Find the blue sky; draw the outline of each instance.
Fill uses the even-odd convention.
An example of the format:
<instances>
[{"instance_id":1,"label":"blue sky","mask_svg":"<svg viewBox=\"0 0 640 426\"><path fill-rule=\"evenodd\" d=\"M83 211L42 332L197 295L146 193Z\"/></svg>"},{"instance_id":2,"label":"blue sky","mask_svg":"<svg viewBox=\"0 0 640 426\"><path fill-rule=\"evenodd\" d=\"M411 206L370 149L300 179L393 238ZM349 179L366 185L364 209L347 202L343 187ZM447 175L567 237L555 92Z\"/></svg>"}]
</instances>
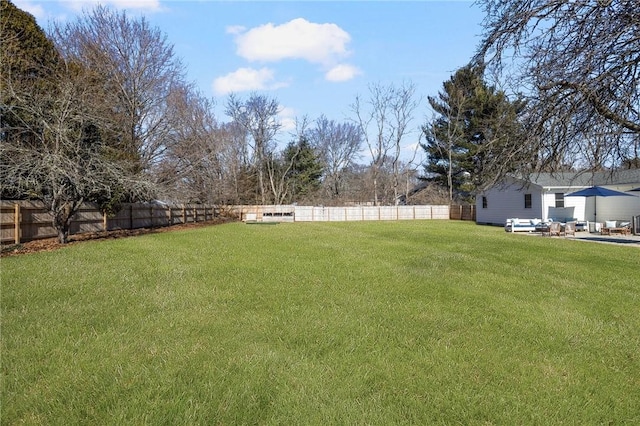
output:
<instances>
[{"instance_id":1,"label":"blue sky","mask_svg":"<svg viewBox=\"0 0 640 426\"><path fill-rule=\"evenodd\" d=\"M226 97L231 90L243 98L253 91L277 98L282 108L281 121L288 127L294 118L306 115L313 121L321 114L338 121L344 121L351 117L350 106L359 94L366 100L369 84L400 84L405 80L417 86L417 95L424 98L415 114L413 125L416 130L431 114L425 97L437 95L444 81L469 61L479 43L483 13L472 1L249 1L103 0L102 4L126 10L133 16L144 15L149 22L163 31L186 67L188 80L196 82L203 94L216 98L218 118L222 121L229 119L223 114ZM93 7L99 1L89 0L13 0L18 7L33 14L44 29L51 20L63 21L72 19L85 7ZM407 147L414 145L418 135L417 130L405 142Z\"/></svg>"}]
</instances>

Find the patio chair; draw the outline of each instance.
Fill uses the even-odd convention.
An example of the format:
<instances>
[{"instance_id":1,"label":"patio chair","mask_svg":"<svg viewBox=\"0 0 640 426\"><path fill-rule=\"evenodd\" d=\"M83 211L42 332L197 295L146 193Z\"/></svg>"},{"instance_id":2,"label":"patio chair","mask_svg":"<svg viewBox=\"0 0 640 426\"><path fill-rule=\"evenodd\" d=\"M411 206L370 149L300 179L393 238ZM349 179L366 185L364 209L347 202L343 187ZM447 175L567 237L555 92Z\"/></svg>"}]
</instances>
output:
<instances>
[{"instance_id":1,"label":"patio chair","mask_svg":"<svg viewBox=\"0 0 640 426\"><path fill-rule=\"evenodd\" d=\"M560 236L560 235L562 231L562 224L559 222L551 222L549 225L549 236L553 236L555 235Z\"/></svg>"},{"instance_id":2,"label":"patio chair","mask_svg":"<svg viewBox=\"0 0 640 426\"><path fill-rule=\"evenodd\" d=\"M570 235L574 235L575 237L576 227L576 223L578 222L572 221L565 223L565 227L564 234L565 236Z\"/></svg>"}]
</instances>

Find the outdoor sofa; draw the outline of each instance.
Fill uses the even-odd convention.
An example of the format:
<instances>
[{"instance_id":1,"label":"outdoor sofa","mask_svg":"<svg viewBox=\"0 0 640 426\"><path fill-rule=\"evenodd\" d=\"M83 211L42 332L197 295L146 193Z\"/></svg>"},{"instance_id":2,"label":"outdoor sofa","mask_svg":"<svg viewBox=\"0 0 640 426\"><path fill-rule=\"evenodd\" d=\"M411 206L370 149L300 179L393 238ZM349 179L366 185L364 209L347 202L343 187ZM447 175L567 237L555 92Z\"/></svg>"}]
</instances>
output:
<instances>
[{"instance_id":1,"label":"outdoor sofa","mask_svg":"<svg viewBox=\"0 0 640 426\"><path fill-rule=\"evenodd\" d=\"M504 228L508 232L535 232L537 227L542 223L542 219L526 219L512 218L506 220Z\"/></svg>"},{"instance_id":2,"label":"outdoor sofa","mask_svg":"<svg viewBox=\"0 0 640 426\"><path fill-rule=\"evenodd\" d=\"M508 232L543 232L548 229L551 222L561 223L563 227L567 223L571 222L575 223L575 231L584 231L588 230L588 221L580 221L575 218L551 218L547 221L543 221L540 219L526 219L512 218L506 220L504 228Z\"/></svg>"},{"instance_id":3,"label":"outdoor sofa","mask_svg":"<svg viewBox=\"0 0 640 426\"><path fill-rule=\"evenodd\" d=\"M623 221L617 220L619 221L605 221L604 225L599 232L603 235L620 234L625 235L629 235L631 232L631 225L629 221Z\"/></svg>"}]
</instances>

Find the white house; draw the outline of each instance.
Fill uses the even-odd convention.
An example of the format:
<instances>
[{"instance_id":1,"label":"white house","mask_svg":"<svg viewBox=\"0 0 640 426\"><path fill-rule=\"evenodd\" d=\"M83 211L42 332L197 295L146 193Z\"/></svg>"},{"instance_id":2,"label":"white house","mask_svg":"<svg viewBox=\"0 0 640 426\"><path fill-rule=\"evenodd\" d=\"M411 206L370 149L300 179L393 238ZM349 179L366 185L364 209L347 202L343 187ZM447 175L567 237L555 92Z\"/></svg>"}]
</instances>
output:
<instances>
[{"instance_id":1,"label":"white house","mask_svg":"<svg viewBox=\"0 0 640 426\"><path fill-rule=\"evenodd\" d=\"M506 220L510 218L532 219L539 218L540 220L574 218L580 221L603 222L610 220L629 220L633 217L640 216L640 191L626 192L640 187L640 169L588 173L542 173L533 175L527 180L511 177L500 184L476 195L476 223L483 224L504 225ZM635 196L591 197L567 197L568 194L591 186L601 186L614 190L627 193Z\"/></svg>"}]
</instances>

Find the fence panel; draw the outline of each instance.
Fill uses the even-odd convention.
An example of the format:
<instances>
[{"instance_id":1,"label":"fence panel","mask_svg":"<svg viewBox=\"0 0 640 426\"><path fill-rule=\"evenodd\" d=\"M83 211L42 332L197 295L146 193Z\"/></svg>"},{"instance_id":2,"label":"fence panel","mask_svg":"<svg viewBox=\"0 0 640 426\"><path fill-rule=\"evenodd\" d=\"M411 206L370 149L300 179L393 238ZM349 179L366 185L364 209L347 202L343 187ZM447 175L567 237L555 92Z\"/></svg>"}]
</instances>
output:
<instances>
[{"instance_id":1,"label":"fence panel","mask_svg":"<svg viewBox=\"0 0 640 426\"><path fill-rule=\"evenodd\" d=\"M368 206L331 207L317 206L293 206L294 214L294 221L299 222L322 221L366 221L389 220L412 220L435 219L449 219L449 206L444 205L432 206L382 206L378 207ZM275 206L237 206L238 215L249 213L256 213L258 221L262 219L262 214L271 210ZM291 207L285 207L286 210Z\"/></svg>"},{"instance_id":2,"label":"fence panel","mask_svg":"<svg viewBox=\"0 0 640 426\"><path fill-rule=\"evenodd\" d=\"M363 220L362 208L358 207L345 207L345 220L348 221L359 221Z\"/></svg>"},{"instance_id":3,"label":"fence panel","mask_svg":"<svg viewBox=\"0 0 640 426\"><path fill-rule=\"evenodd\" d=\"M20 239L20 228L15 224L19 224L19 219L16 219L16 215L20 216L20 206L16 204L8 204L0 203L0 241L3 243L14 242ZM16 239L16 230L18 234Z\"/></svg>"},{"instance_id":4,"label":"fence panel","mask_svg":"<svg viewBox=\"0 0 640 426\"><path fill-rule=\"evenodd\" d=\"M111 216L105 216L96 205L89 203L84 203L72 219L70 226L70 235L93 232L159 227L178 224L200 222L215 219L217 211L213 206L195 205L187 205L177 206L173 205L140 203L136 204L127 204L118 212ZM21 201L0 200L0 242L4 244L24 242L39 239L56 237L57 233L52 224L52 217L41 202L19 200Z\"/></svg>"},{"instance_id":5,"label":"fence panel","mask_svg":"<svg viewBox=\"0 0 640 426\"><path fill-rule=\"evenodd\" d=\"M460 220L475 221L476 216L475 205L452 205L450 208L450 219L455 220Z\"/></svg>"}]
</instances>

